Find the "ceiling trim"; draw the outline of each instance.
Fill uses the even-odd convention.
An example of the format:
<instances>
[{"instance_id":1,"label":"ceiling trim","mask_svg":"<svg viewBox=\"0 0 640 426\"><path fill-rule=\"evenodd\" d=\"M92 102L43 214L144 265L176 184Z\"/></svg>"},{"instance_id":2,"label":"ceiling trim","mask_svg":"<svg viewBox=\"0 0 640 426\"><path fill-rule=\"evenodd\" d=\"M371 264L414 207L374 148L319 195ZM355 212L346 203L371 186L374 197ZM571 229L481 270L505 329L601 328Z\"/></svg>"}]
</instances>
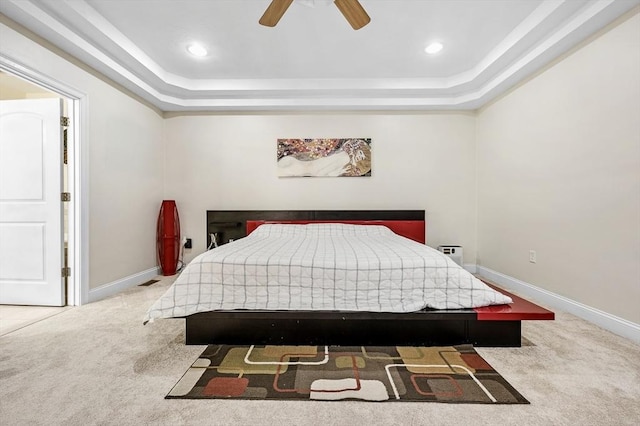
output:
<instances>
[{"instance_id":1,"label":"ceiling trim","mask_svg":"<svg viewBox=\"0 0 640 426\"><path fill-rule=\"evenodd\" d=\"M210 110L355 109L379 109L429 110L438 109L477 109L553 60L639 3L640 1L595 0L582 3L576 12L573 0L551 0L542 3L472 69L446 78L418 79L414 78L384 79L188 79L166 71L84 0L55 3L62 9L55 12L48 9L47 5L30 0L6 0L4 9L22 14L23 24L33 31L36 24L40 31L40 35L164 111ZM103 46L88 41L80 34L70 29L59 16L72 14L101 35L128 56L129 62L114 60ZM531 45L522 57L514 57L517 50L525 47Z\"/></svg>"}]
</instances>

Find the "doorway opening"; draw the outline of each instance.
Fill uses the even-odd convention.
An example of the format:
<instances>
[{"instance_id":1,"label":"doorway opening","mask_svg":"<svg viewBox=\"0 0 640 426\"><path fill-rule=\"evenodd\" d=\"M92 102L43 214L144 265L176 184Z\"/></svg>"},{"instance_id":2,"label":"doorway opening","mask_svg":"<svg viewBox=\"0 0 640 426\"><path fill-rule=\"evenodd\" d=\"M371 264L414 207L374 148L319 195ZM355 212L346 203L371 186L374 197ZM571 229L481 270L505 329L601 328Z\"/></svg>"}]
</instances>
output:
<instances>
[{"instance_id":1,"label":"doorway opening","mask_svg":"<svg viewBox=\"0 0 640 426\"><path fill-rule=\"evenodd\" d=\"M85 107L86 99L85 95L56 81L51 80L35 71L31 70L4 57L0 57L0 100L17 99L57 98L62 100L63 108L63 116L68 118L68 122L61 122L66 138L63 154L64 161L60 164L62 180L62 199L66 198L64 194L69 194L69 201L63 202L61 243L63 264L61 266L61 274L65 276L66 286L64 290L64 305L72 306L81 305L87 301L88 289L88 253L84 249L88 248L87 230L86 197L85 173L81 163L82 153L80 141L81 131L84 127L81 119L81 109ZM83 119L86 114L82 114Z\"/></svg>"}]
</instances>

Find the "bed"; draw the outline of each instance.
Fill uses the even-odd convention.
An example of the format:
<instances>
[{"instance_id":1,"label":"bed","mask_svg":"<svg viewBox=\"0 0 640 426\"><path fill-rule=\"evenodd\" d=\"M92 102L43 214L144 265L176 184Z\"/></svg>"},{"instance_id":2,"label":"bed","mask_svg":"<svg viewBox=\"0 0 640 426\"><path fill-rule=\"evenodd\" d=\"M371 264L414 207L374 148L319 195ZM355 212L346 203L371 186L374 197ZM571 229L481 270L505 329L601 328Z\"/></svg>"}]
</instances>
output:
<instances>
[{"instance_id":1,"label":"bed","mask_svg":"<svg viewBox=\"0 0 640 426\"><path fill-rule=\"evenodd\" d=\"M414 257L415 252L427 251L437 264L417 273L431 273L442 283L443 276L462 276L464 281L458 287L473 287L480 283L445 256L425 246L425 222L409 215L411 220L393 220L307 219L254 221L244 220L248 236L200 256L191 263L176 281L180 290L174 285L150 310L147 319L166 317L186 317L186 344L226 343L231 344L320 344L397 345L473 343L478 346L520 346L520 320L525 319L547 319L544 312L534 312L536 305L522 306L529 303L513 295L504 295L485 285L472 291L476 298L442 293L442 289L430 290L432 294L439 294L445 303L426 303L423 297L424 289L415 288L413 281L424 281L424 276L402 279L385 270L393 263L402 263L405 268L413 262L411 275L422 269L415 263L424 261ZM367 247L358 247L356 252L362 252L360 264L378 263L360 274L366 279L344 286L344 278L353 273L342 259L347 249L353 254L353 232L364 232L364 239L378 238L380 233L398 254L392 259L384 259ZM331 256L324 255L314 261L295 259L311 245L317 252L319 231L337 234L337 238L349 247L332 248ZM201 285L202 277L206 280L226 269L227 285L218 291ZM325 290L280 285L287 281L304 281L304 277L325 286ZM292 280L286 276L291 272L291 259L306 262L307 270ZM409 283L409 295L397 296L392 288L399 281ZM371 284L371 274L382 278L382 269L386 275L383 284ZM236 221L215 220L210 222L218 226ZM379 302L390 295L399 303ZM239 291L237 284L242 281L251 285ZM307 235L309 231L317 237L310 244ZM281 247L273 253L269 251L274 243ZM228 294L224 302L219 300L220 292ZM373 302L364 300L367 294L373 294ZM360 297L359 304L353 302L353 294ZM278 251L286 254L285 258L277 258ZM344 288L349 288L352 294L347 297ZM324 296L327 291L332 293L330 299ZM335 246L337 241L333 240L328 245ZM351 286L361 289L355 293ZM243 254L247 247L252 252Z\"/></svg>"}]
</instances>

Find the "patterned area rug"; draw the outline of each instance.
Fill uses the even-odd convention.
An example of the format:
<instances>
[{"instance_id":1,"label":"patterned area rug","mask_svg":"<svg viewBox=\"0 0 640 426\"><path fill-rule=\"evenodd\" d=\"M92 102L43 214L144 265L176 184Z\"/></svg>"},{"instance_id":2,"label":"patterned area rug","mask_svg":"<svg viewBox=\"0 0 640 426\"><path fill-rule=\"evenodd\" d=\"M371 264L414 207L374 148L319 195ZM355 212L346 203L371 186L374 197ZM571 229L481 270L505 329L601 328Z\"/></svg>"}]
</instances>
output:
<instances>
[{"instance_id":1,"label":"patterned area rug","mask_svg":"<svg viewBox=\"0 0 640 426\"><path fill-rule=\"evenodd\" d=\"M412 401L458 403L528 404L527 400L518 392L479 355L471 345L444 347L364 347L324 346L244 346L210 345L193 364L165 398L205 399L210 398L241 399L357 400L372 401Z\"/></svg>"}]
</instances>

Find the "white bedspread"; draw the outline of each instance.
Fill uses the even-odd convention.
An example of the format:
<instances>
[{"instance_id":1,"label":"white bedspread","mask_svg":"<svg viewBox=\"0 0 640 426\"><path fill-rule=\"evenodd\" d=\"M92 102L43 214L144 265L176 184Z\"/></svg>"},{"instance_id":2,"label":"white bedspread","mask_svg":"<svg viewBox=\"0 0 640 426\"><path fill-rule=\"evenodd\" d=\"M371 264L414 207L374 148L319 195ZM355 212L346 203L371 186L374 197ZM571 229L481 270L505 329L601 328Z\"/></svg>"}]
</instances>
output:
<instances>
[{"instance_id":1,"label":"white bedspread","mask_svg":"<svg viewBox=\"0 0 640 426\"><path fill-rule=\"evenodd\" d=\"M332 310L386 312L413 312L427 307L439 309L470 308L512 302L510 298L488 287L439 251L395 234L384 226L336 224L325 223L304 225L264 224L248 236L199 255L184 270L169 289L148 311L145 322L157 318L180 317L204 311L241 309L260 310Z\"/></svg>"}]
</instances>

